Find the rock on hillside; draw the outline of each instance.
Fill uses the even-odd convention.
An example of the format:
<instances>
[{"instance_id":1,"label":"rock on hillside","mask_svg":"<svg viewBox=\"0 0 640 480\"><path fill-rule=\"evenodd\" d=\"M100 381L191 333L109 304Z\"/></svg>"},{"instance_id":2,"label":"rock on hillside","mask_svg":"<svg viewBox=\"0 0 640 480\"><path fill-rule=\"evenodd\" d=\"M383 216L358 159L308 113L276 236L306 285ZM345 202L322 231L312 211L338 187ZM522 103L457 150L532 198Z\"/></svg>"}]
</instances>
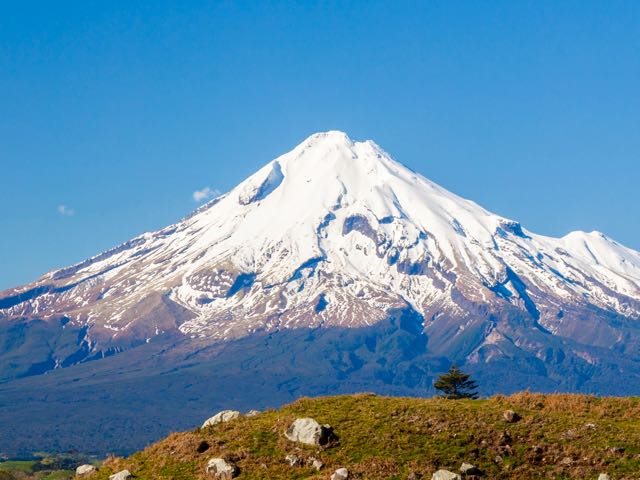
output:
<instances>
[{"instance_id":1,"label":"rock on hillside","mask_svg":"<svg viewBox=\"0 0 640 480\"><path fill-rule=\"evenodd\" d=\"M205 421L201 428L205 428L209 426L215 425L219 423L227 422L237 418L242 414L238 411L230 410L224 410L219 412Z\"/></svg>"},{"instance_id":2,"label":"rock on hillside","mask_svg":"<svg viewBox=\"0 0 640 480\"><path fill-rule=\"evenodd\" d=\"M332 427L328 425L321 425L315 420L311 418L299 418L294 421L287 429L284 434L286 438L291 441L313 446L322 446L326 444L335 437Z\"/></svg>"}]
</instances>

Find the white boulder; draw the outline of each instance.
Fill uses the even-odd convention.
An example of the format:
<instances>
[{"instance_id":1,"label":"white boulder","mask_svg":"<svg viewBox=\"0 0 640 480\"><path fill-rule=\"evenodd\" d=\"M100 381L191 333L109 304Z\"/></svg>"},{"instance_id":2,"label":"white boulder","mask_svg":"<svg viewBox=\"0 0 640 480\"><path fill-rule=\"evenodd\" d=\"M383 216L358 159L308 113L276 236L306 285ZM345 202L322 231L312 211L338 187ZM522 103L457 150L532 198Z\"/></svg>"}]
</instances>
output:
<instances>
[{"instance_id":1,"label":"white boulder","mask_svg":"<svg viewBox=\"0 0 640 480\"><path fill-rule=\"evenodd\" d=\"M128 470L124 470L109 476L109 480L128 480L134 477L132 475Z\"/></svg>"},{"instance_id":2,"label":"white boulder","mask_svg":"<svg viewBox=\"0 0 640 480\"><path fill-rule=\"evenodd\" d=\"M92 473L97 472L97 468L93 465L88 464L84 464L79 466L76 468L76 476L83 476L88 475Z\"/></svg>"},{"instance_id":3,"label":"white boulder","mask_svg":"<svg viewBox=\"0 0 640 480\"><path fill-rule=\"evenodd\" d=\"M206 420L203 424L201 428L203 428L221 423L227 422L237 418L241 415L239 411L231 410L224 410L219 412L215 415Z\"/></svg>"},{"instance_id":4,"label":"white boulder","mask_svg":"<svg viewBox=\"0 0 640 480\"><path fill-rule=\"evenodd\" d=\"M436 471L432 476L432 480L461 480L462 478L460 475L447 470L441 470L443 469Z\"/></svg>"},{"instance_id":5,"label":"white boulder","mask_svg":"<svg viewBox=\"0 0 640 480\"><path fill-rule=\"evenodd\" d=\"M349 478L349 474L347 469L345 468L338 468L330 478L332 479L330 480L346 480Z\"/></svg>"},{"instance_id":6,"label":"white boulder","mask_svg":"<svg viewBox=\"0 0 640 480\"><path fill-rule=\"evenodd\" d=\"M311 418L299 418L294 421L285 432L285 437L292 441L314 446L319 446L324 445L329 442L333 435L332 428L328 425L321 425L315 420Z\"/></svg>"},{"instance_id":7,"label":"white boulder","mask_svg":"<svg viewBox=\"0 0 640 480\"><path fill-rule=\"evenodd\" d=\"M206 472L209 474L213 474L215 479L222 480L230 480L236 477L239 472L237 467L233 464L221 458L213 458L208 461L206 468Z\"/></svg>"}]
</instances>

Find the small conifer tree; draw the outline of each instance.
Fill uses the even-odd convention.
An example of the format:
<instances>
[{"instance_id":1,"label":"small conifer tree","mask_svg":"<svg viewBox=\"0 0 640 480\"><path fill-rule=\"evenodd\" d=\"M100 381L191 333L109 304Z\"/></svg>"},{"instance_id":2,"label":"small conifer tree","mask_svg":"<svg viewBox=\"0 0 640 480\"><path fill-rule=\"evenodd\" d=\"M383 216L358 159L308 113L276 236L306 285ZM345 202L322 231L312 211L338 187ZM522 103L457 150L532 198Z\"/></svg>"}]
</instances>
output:
<instances>
[{"instance_id":1,"label":"small conifer tree","mask_svg":"<svg viewBox=\"0 0 640 480\"><path fill-rule=\"evenodd\" d=\"M477 391L477 385L475 381L471 379L469 374L462 372L456 365L452 365L447 373L440 376L434 384L434 388L443 392L442 397L448 399L476 399L478 396Z\"/></svg>"}]
</instances>

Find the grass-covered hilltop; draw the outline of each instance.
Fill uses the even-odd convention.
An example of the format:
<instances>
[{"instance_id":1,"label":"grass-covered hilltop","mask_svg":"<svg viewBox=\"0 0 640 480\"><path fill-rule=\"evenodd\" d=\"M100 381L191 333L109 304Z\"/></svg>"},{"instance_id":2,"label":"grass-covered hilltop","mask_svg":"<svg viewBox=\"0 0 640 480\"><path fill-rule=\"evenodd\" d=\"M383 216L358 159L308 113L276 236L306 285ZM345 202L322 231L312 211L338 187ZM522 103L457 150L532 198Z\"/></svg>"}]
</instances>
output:
<instances>
[{"instance_id":1,"label":"grass-covered hilltop","mask_svg":"<svg viewBox=\"0 0 640 480\"><path fill-rule=\"evenodd\" d=\"M0 454L0 480L67 480L73 478L76 467L81 464L88 464L88 462L98 463L96 458L73 452L69 452L62 454L48 454L43 452L39 452L22 458L7 459L4 454Z\"/></svg>"},{"instance_id":2,"label":"grass-covered hilltop","mask_svg":"<svg viewBox=\"0 0 640 480\"><path fill-rule=\"evenodd\" d=\"M301 399L280 409L236 417L229 411L219 424L220 417L211 420L211 425L189 432L176 433L127 458L109 458L98 470L81 478L104 479L124 470L130 471L114 478L167 479L175 480L227 478L250 479L459 479L634 479L640 478L640 398L602 398L580 395L549 395L522 393L508 397L498 396L483 400L453 400L380 397L372 394ZM307 445L301 441L309 434L318 445Z\"/></svg>"}]
</instances>

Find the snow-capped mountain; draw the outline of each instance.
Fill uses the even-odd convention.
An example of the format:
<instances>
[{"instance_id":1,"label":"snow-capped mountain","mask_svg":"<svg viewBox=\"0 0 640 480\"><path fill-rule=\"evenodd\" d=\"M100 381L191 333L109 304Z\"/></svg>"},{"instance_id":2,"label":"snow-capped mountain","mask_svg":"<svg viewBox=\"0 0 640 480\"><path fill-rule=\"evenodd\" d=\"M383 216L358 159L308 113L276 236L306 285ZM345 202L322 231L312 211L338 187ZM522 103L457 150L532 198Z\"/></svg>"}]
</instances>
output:
<instances>
[{"instance_id":1,"label":"snow-capped mountain","mask_svg":"<svg viewBox=\"0 0 640 480\"><path fill-rule=\"evenodd\" d=\"M541 327L557 335L576 335L572 311L589 305L619 315L640 319L640 255L599 233L574 232L560 239L537 235L524 229L519 223L494 214L451 193L400 164L372 141L354 142L340 131L314 134L290 152L274 160L226 194L218 197L179 223L156 232L145 234L77 265L49 273L32 285L4 293L0 312L4 318L67 316L74 325L88 326L88 338L102 339L144 334L146 339L175 328L186 335L225 339L249 335L257 331L314 326L364 326L386 318L388 309L409 306L422 315L426 327L445 314L460 317L459 330L465 329L468 304L511 305L528 313Z\"/></svg>"},{"instance_id":2,"label":"snow-capped mountain","mask_svg":"<svg viewBox=\"0 0 640 480\"><path fill-rule=\"evenodd\" d=\"M170 338L184 351L199 351L212 345L246 343L254 354L262 348L252 340L308 330L322 336L324 332L368 332L366 336L327 350L345 353L330 366L347 379L373 365L371 375L357 384L364 389L377 389L375 382L406 387L445 359L465 364L485 378L486 391L497 391L500 376L514 375L507 389L526 388L577 390L600 390L607 376L636 368L640 355L640 254L597 232L573 232L562 238L543 237L448 191L402 165L372 141L354 142L341 132L316 133L238 185L174 225L138 237L76 265L49 273L32 284L0 293L0 334L5 340L0 359L12 359L0 371L0 380L36 375ZM389 337L388 324L410 336L382 349L380 339ZM624 391L640 387L640 376L615 389ZM303 358L308 342L288 346ZM427 380L415 381L416 388L431 388ZM402 376L395 364L406 363ZM403 352L394 358L394 348Z\"/></svg>"}]
</instances>

